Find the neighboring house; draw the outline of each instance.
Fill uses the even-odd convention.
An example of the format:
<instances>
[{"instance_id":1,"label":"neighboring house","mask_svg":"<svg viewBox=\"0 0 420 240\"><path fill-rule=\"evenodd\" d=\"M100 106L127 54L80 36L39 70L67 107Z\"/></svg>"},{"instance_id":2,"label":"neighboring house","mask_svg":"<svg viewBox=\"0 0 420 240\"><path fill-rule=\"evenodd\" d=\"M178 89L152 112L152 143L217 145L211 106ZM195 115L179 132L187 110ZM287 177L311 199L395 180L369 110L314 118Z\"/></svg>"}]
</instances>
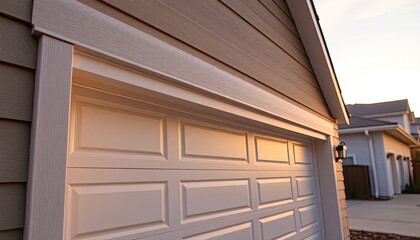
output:
<instances>
[{"instance_id":1,"label":"neighboring house","mask_svg":"<svg viewBox=\"0 0 420 240\"><path fill-rule=\"evenodd\" d=\"M415 118L413 122L411 124L411 135L417 139L419 139L420 137L420 118Z\"/></svg>"},{"instance_id":2,"label":"neighboring house","mask_svg":"<svg viewBox=\"0 0 420 240\"><path fill-rule=\"evenodd\" d=\"M411 154L413 162L413 180L415 184L420 184L420 145L419 147L411 149ZM414 124L413 122L411 125L411 135L417 139L419 142L420 140L420 118L415 118Z\"/></svg>"},{"instance_id":3,"label":"neighboring house","mask_svg":"<svg viewBox=\"0 0 420 240\"><path fill-rule=\"evenodd\" d=\"M370 186L372 196L379 198L391 198L395 194L399 194L412 179L411 148L418 148L418 140L410 134L414 120L414 115L410 110L409 105L407 100L400 100L396 101L369 104L363 104L347 105L348 110L351 114L350 125L339 125L339 130L340 140L345 142L348 148L348 158L343 160L343 165L364 165L369 166Z\"/></svg>"},{"instance_id":4,"label":"neighboring house","mask_svg":"<svg viewBox=\"0 0 420 240\"><path fill-rule=\"evenodd\" d=\"M28 1L5 0L0 6L0 67L2 73L0 79L0 239L196 239L271 239L275 238L314 239L349 239L341 162L334 162L335 147L338 143L338 123L348 123L348 117L311 1L300 0L226 1L113 1L40 0Z\"/></svg>"}]
</instances>

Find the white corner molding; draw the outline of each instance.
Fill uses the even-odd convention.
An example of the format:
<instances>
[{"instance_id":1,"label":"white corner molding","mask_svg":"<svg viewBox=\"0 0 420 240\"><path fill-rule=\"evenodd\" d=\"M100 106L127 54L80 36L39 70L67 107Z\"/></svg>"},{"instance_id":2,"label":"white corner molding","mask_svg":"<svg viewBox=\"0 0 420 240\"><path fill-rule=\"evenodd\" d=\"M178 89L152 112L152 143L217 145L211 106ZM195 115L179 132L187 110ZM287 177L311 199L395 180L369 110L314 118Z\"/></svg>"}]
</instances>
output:
<instances>
[{"instance_id":1,"label":"white corner molding","mask_svg":"<svg viewBox=\"0 0 420 240\"><path fill-rule=\"evenodd\" d=\"M25 227L24 239L32 240L45 239L63 239L65 192L65 183L68 133L69 121L70 95L72 72L72 64L73 46L48 36L42 35L39 42L37 66L35 85L33 118L28 182Z\"/></svg>"},{"instance_id":2,"label":"white corner molding","mask_svg":"<svg viewBox=\"0 0 420 240\"><path fill-rule=\"evenodd\" d=\"M286 0L294 20L300 36L320 86L328 105L329 106L333 117L338 120L338 123L349 123L349 118L334 71L325 42L318 24L311 0Z\"/></svg>"},{"instance_id":3,"label":"white corner molding","mask_svg":"<svg viewBox=\"0 0 420 240\"><path fill-rule=\"evenodd\" d=\"M316 152L319 182L322 201L322 208L324 225L325 237L326 240L330 240L343 239L342 224L342 220L339 202L338 189L336 173L335 154L333 146L333 139L331 136L325 141L318 140L315 142L316 146Z\"/></svg>"}]
</instances>

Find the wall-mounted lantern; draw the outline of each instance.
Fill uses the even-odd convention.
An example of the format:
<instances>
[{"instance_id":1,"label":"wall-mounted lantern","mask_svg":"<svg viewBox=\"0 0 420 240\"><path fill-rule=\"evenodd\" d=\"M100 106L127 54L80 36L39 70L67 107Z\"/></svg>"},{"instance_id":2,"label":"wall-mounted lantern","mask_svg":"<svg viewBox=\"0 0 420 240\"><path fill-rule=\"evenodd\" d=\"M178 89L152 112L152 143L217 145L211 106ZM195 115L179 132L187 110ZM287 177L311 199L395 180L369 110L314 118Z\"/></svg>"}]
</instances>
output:
<instances>
[{"instance_id":1,"label":"wall-mounted lantern","mask_svg":"<svg viewBox=\"0 0 420 240\"><path fill-rule=\"evenodd\" d=\"M340 142L340 143L336 148L336 162L340 160L340 159L344 159L347 158L347 147L344 142Z\"/></svg>"}]
</instances>

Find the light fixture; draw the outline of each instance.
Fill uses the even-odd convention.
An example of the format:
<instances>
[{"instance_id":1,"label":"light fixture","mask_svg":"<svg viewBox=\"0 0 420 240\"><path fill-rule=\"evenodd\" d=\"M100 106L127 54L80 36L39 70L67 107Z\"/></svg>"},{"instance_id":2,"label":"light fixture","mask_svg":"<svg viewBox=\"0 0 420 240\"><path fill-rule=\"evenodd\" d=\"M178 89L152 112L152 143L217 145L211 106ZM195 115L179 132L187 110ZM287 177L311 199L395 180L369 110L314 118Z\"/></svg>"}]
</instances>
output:
<instances>
[{"instance_id":1,"label":"light fixture","mask_svg":"<svg viewBox=\"0 0 420 240\"><path fill-rule=\"evenodd\" d=\"M344 142L340 142L340 143L336 148L336 162L342 159L343 159L347 158L347 147Z\"/></svg>"}]
</instances>

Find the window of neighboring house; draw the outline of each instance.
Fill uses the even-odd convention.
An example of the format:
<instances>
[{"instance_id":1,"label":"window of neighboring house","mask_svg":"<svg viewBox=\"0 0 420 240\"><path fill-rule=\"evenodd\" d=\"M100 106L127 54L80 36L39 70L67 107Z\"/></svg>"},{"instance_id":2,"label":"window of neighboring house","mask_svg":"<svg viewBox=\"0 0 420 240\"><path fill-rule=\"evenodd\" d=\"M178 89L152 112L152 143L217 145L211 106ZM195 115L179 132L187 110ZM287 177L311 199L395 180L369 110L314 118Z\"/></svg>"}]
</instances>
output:
<instances>
[{"instance_id":1,"label":"window of neighboring house","mask_svg":"<svg viewBox=\"0 0 420 240\"><path fill-rule=\"evenodd\" d=\"M355 165L356 163L356 159L354 154L348 154L347 158L343 159L343 161L342 162L343 166Z\"/></svg>"}]
</instances>

